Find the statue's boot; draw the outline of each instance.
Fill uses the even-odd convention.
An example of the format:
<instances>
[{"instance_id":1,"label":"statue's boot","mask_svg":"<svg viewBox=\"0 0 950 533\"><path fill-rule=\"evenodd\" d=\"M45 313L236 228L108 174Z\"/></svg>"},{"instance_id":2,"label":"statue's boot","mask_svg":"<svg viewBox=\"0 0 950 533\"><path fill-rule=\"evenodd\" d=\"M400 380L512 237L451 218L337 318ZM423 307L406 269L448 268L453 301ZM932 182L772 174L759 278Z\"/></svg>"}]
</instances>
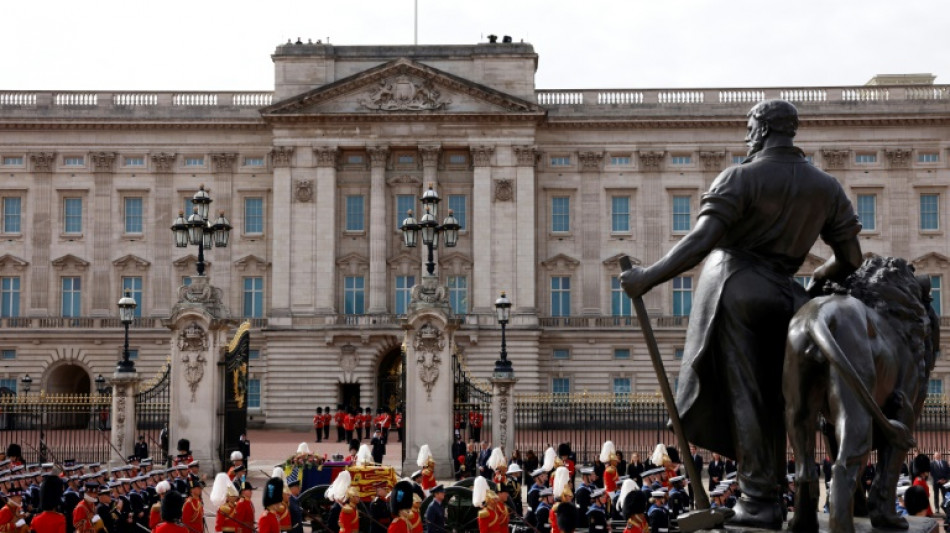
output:
<instances>
[{"instance_id":1,"label":"statue's boot","mask_svg":"<svg viewBox=\"0 0 950 533\"><path fill-rule=\"evenodd\" d=\"M735 514L728 522L730 524L776 530L781 529L783 521L781 507L776 500L767 499L769 500L753 498L743 495L739 499L734 508Z\"/></svg>"}]
</instances>

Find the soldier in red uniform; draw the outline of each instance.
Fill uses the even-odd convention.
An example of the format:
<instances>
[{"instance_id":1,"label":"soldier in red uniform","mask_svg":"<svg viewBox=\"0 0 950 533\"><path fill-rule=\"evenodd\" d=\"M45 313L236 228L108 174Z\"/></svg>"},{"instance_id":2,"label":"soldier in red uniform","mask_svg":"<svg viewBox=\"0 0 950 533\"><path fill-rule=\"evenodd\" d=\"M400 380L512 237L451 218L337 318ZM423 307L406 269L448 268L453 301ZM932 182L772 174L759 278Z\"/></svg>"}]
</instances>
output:
<instances>
[{"instance_id":1,"label":"soldier in red uniform","mask_svg":"<svg viewBox=\"0 0 950 533\"><path fill-rule=\"evenodd\" d=\"M388 444L388 437L391 427L392 423L392 419L389 413L384 409L382 413L379 418L379 425L383 441L384 444Z\"/></svg>"},{"instance_id":2,"label":"soldier in red uniform","mask_svg":"<svg viewBox=\"0 0 950 533\"><path fill-rule=\"evenodd\" d=\"M252 533L254 523L256 522L254 506L251 500L253 488L250 482L244 481L240 487L240 498L235 506L236 510L235 521L236 522L235 533Z\"/></svg>"},{"instance_id":3,"label":"soldier in red uniform","mask_svg":"<svg viewBox=\"0 0 950 533\"><path fill-rule=\"evenodd\" d=\"M46 475L40 487L40 507L42 512L33 518L28 529L38 533L66 533L66 517L56 510L60 505L64 489L63 482L59 477L52 475Z\"/></svg>"},{"instance_id":4,"label":"soldier in red uniform","mask_svg":"<svg viewBox=\"0 0 950 533\"><path fill-rule=\"evenodd\" d=\"M155 487L155 491L159 498L159 501L153 504L150 509L149 520L149 528L154 530L162 520L161 515L161 507L166 493L171 490L171 486L169 482L165 480L161 480Z\"/></svg>"},{"instance_id":5,"label":"soldier in red uniform","mask_svg":"<svg viewBox=\"0 0 950 533\"><path fill-rule=\"evenodd\" d=\"M323 411L322 407L317 407L315 414L313 418L313 426L315 433L315 442L322 442L323 433L324 429L324 420L322 411Z\"/></svg>"},{"instance_id":6,"label":"soldier in red uniform","mask_svg":"<svg viewBox=\"0 0 950 533\"><path fill-rule=\"evenodd\" d=\"M469 422L472 440L477 442L481 440L480 435L484 420L484 415L480 412L480 408L476 405L469 414Z\"/></svg>"},{"instance_id":7,"label":"soldier in red uniform","mask_svg":"<svg viewBox=\"0 0 950 533\"><path fill-rule=\"evenodd\" d=\"M234 521L236 513L236 505L239 495L236 487L227 474L223 473L219 473L215 478L213 486L210 495L211 504L217 507L214 529L215 533L233 533L236 529L236 522Z\"/></svg>"},{"instance_id":8,"label":"soldier in red uniform","mask_svg":"<svg viewBox=\"0 0 950 533\"><path fill-rule=\"evenodd\" d=\"M189 496L185 501L183 505L181 519L183 524L190 529L201 532L203 531L204 517L204 508L202 498L202 490L205 484L196 477L189 476L188 482Z\"/></svg>"},{"instance_id":9,"label":"soldier in red uniform","mask_svg":"<svg viewBox=\"0 0 950 533\"><path fill-rule=\"evenodd\" d=\"M333 416L333 419L336 425L337 429L337 434L338 438L337 442L344 442L345 436L344 421L346 414L343 409L343 405L337 404L337 410Z\"/></svg>"},{"instance_id":10,"label":"soldier in red uniform","mask_svg":"<svg viewBox=\"0 0 950 533\"><path fill-rule=\"evenodd\" d=\"M617 470L617 466L619 459L616 454L615 447L612 441L606 441L603 445L599 459L606 465L603 476L604 483L604 487L609 494L613 494L617 489L619 474Z\"/></svg>"},{"instance_id":11,"label":"soldier in red uniform","mask_svg":"<svg viewBox=\"0 0 950 533\"><path fill-rule=\"evenodd\" d=\"M473 493L472 502L475 507L480 507L477 520L479 531L481 533L504 533L508 531L507 524L508 520L507 509L498 505L499 499L496 493L492 492L488 487L487 482L484 477L480 476L475 479L473 487Z\"/></svg>"},{"instance_id":12,"label":"soldier in red uniform","mask_svg":"<svg viewBox=\"0 0 950 533\"><path fill-rule=\"evenodd\" d=\"M26 524L25 517L22 506L22 493L20 489L15 488L8 492L6 502L0 510L0 533L14 533L29 529L29 525Z\"/></svg>"},{"instance_id":13,"label":"soldier in red uniform","mask_svg":"<svg viewBox=\"0 0 950 533\"><path fill-rule=\"evenodd\" d=\"M280 533L279 520L276 512L282 501L283 481L279 478L270 478L264 488L262 499L262 504L264 509L258 521L258 533Z\"/></svg>"},{"instance_id":14,"label":"soldier in red uniform","mask_svg":"<svg viewBox=\"0 0 950 533\"><path fill-rule=\"evenodd\" d=\"M403 442L404 434L404 426L405 420L404 413L400 407L396 412L394 422L397 432L397 437L399 442Z\"/></svg>"},{"instance_id":15,"label":"soldier in red uniform","mask_svg":"<svg viewBox=\"0 0 950 533\"><path fill-rule=\"evenodd\" d=\"M390 506L390 510L393 517L391 522L386 533L411 533L409 520L410 510L413 504L413 487L411 482L403 480L396 483L391 493L389 502Z\"/></svg>"},{"instance_id":16,"label":"soldier in red uniform","mask_svg":"<svg viewBox=\"0 0 950 533\"><path fill-rule=\"evenodd\" d=\"M98 493L100 489L100 484L93 482L85 484L83 501L77 505L73 512L73 526L76 533L95 533L103 528L102 520L96 513L96 506L98 502ZM106 487L102 490L108 490Z\"/></svg>"},{"instance_id":17,"label":"soldier in red uniform","mask_svg":"<svg viewBox=\"0 0 950 533\"><path fill-rule=\"evenodd\" d=\"M354 420L355 438L360 441L364 440L363 439L363 422L364 424L363 415L363 409L360 407L356 407L354 412L351 414Z\"/></svg>"},{"instance_id":18,"label":"soldier in red uniform","mask_svg":"<svg viewBox=\"0 0 950 533\"><path fill-rule=\"evenodd\" d=\"M329 434L332 421L333 417L331 413L331 409L330 406L327 406L324 411L323 417L324 423L324 430L323 439L329 442Z\"/></svg>"},{"instance_id":19,"label":"soldier in red uniform","mask_svg":"<svg viewBox=\"0 0 950 533\"><path fill-rule=\"evenodd\" d=\"M229 469L227 475L232 482L237 477L240 472L235 470L244 466L244 456L239 450L235 450L230 454L230 458L232 465Z\"/></svg>"},{"instance_id":20,"label":"soldier in red uniform","mask_svg":"<svg viewBox=\"0 0 950 533\"><path fill-rule=\"evenodd\" d=\"M202 530L194 530L185 525L181 522L184 499L183 495L173 490L169 490L162 501L162 506L161 513L162 521L153 529L153 533L202 533Z\"/></svg>"},{"instance_id":21,"label":"soldier in red uniform","mask_svg":"<svg viewBox=\"0 0 950 533\"><path fill-rule=\"evenodd\" d=\"M621 504L621 510L626 522L624 533L650 533L649 527L645 513L648 499L646 493L641 490L633 489L620 500Z\"/></svg>"}]
</instances>

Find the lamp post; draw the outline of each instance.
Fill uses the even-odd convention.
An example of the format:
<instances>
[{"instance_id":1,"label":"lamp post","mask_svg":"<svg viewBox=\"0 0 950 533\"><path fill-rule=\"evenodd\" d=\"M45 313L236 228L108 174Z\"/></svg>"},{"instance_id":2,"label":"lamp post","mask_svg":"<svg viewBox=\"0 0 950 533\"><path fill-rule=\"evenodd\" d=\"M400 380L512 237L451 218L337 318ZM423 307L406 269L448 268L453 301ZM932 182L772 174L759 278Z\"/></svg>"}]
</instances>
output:
<instances>
[{"instance_id":1,"label":"lamp post","mask_svg":"<svg viewBox=\"0 0 950 533\"><path fill-rule=\"evenodd\" d=\"M458 231L460 226L451 209L441 225L437 222L438 206L441 200L431 184L420 200L425 210L422 218L417 221L413 216L412 210L408 210L407 217L400 228L403 232L404 245L411 248L417 246L419 233L421 232L423 244L428 247L428 257L426 265L427 272L430 276L434 274L435 266L433 249L437 248L440 234L445 234L445 247L455 247L458 241Z\"/></svg>"},{"instance_id":2,"label":"lamp post","mask_svg":"<svg viewBox=\"0 0 950 533\"><path fill-rule=\"evenodd\" d=\"M510 309L512 305L511 301L506 297L506 293L502 291L500 296L495 302L496 314L496 318L501 328L501 344L500 359L496 361L493 373L494 377L513 377L514 373L511 362L507 359L506 338L506 326L509 321L510 313Z\"/></svg>"},{"instance_id":3,"label":"lamp post","mask_svg":"<svg viewBox=\"0 0 950 533\"><path fill-rule=\"evenodd\" d=\"M129 327L134 318L135 310L137 306L136 301L130 296L130 292L126 291L124 296L118 302L120 319L124 326L124 345L122 359L117 366L116 372L135 372L134 361L130 361L129 342Z\"/></svg>"},{"instance_id":4,"label":"lamp post","mask_svg":"<svg viewBox=\"0 0 950 533\"><path fill-rule=\"evenodd\" d=\"M20 381L22 390L24 395L28 395L30 391L31 387L33 381L29 374L27 374L22 377Z\"/></svg>"},{"instance_id":5,"label":"lamp post","mask_svg":"<svg viewBox=\"0 0 950 533\"><path fill-rule=\"evenodd\" d=\"M107 392L106 382L105 378L100 373L94 380L97 391L99 395L103 395Z\"/></svg>"},{"instance_id":6,"label":"lamp post","mask_svg":"<svg viewBox=\"0 0 950 533\"><path fill-rule=\"evenodd\" d=\"M212 199L202 184L192 199L193 207L193 212L186 220L184 212L180 211L178 216L171 228L175 238L176 247L187 247L189 243L198 246L198 259L196 264L198 276L204 276L205 265L204 258L204 250L213 247L227 247L232 226L221 211L213 224L208 219Z\"/></svg>"}]
</instances>

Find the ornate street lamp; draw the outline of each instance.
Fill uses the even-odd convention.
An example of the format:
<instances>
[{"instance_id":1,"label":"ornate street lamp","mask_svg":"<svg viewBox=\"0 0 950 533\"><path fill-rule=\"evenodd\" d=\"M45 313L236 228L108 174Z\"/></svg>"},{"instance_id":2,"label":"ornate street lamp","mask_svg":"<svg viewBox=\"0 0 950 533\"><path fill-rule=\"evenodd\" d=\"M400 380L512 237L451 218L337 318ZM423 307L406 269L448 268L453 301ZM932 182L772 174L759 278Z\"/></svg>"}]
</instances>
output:
<instances>
[{"instance_id":1,"label":"ornate street lamp","mask_svg":"<svg viewBox=\"0 0 950 533\"><path fill-rule=\"evenodd\" d=\"M198 276L204 276L205 268L204 251L213 247L227 247L232 227L222 210L213 224L208 218L212 200L202 184L198 190L192 198L193 212L186 220L184 212L179 212L179 216L171 227L177 247L187 247L189 243L198 246L198 260L196 264Z\"/></svg>"},{"instance_id":2,"label":"ornate street lamp","mask_svg":"<svg viewBox=\"0 0 950 533\"><path fill-rule=\"evenodd\" d=\"M100 373L94 380L97 391L99 395L103 395L107 392L106 382L105 378Z\"/></svg>"},{"instance_id":3,"label":"ornate street lamp","mask_svg":"<svg viewBox=\"0 0 950 533\"><path fill-rule=\"evenodd\" d=\"M120 319L124 326L125 333L122 359L117 366L117 372L135 372L134 361L130 361L129 342L129 327L133 320L136 307L137 307L136 301L130 296L130 292L126 291L124 296L118 302Z\"/></svg>"},{"instance_id":4,"label":"ornate street lamp","mask_svg":"<svg viewBox=\"0 0 950 533\"><path fill-rule=\"evenodd\" d=\"M21 384L21 388L24 395L28 395L30 391L31 387L33 381L29 374L25 374L20 380Z\"/></svg>"},{"instance_id":5,"label":"ornate street lamp","mask_svg":"<svg viewBox=\"0 0 950 533\"><path fill-rule=\"evenodd\" d=\"M410 209L400 228L403 232L404 245L411 248L417 245L420 231L423 243L428 249L426 268L428 275L434 275L435 266L433 250L438 248L439 234L445 234L445 247L456 247L458 240L458 232L460 226L451 209L441 225L437 222L438 205L441 200L431 184L420 199L424 209L424 214L417 222Z\"/></svg>"},{"instance_id":6,"label":"ornate street lamp","mask_svg":"<svg viewBox=\"0 0 950 533\"><path fill-rule=\"evenodd\" d=\"M497 320L501 327L501 344L500 359L496 361L493 373L495 377L512 377L514 373L511 362L507 359L506 340L506 326L509 321L510 314L511 302L506 296L503 290L500 297L495 301L496 315Z\"/></svg>"}]
</instances>

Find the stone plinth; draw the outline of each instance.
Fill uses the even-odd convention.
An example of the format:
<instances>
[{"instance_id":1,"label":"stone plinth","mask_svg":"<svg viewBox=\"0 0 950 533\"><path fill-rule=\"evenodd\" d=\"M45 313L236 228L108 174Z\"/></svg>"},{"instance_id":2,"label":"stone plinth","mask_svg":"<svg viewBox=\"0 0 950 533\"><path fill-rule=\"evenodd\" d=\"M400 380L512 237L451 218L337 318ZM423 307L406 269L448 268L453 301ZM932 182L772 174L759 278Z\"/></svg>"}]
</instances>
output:
<instances>
[{"instance_id":1,"label":"stone plinth","mask_svg":"<svg viewBox=\"0 0 950 533\"><path fill-rule=\"evenodd\" d=\"M492 387L492 435L495 446L501 446L506 456L510 456L514 448L515 437L514 432L514 387L518 380L514 377L512 373L501 375L495 375L490 380Z\"/></svg>"},{"instance_id":2,"label":"stone plinth","mask_svg":"<svg viewBox=\"0 0 950 533\"><path fill-rule=\"evenodd\" d=\"M134 450L136 426L135 397L141 378L137 372L117 372L113 374L111 382L113 391L112 398L112 417L113 421L110 439L112 444L112 448L109 462L110 466L125 465L127 457L133 454Z\"/></svg>"},{"instance_id":3,"label":"stone plinth","mask_svg":"<svg viewBox=\"0 0 950 533\"><path fill-rule=\"evenodd\" d=\"M877 529L872 526L868 518L856 517L854 519L855 533L893 533L896 531L901 531L905 533L937 533L939 529L936 519L924 517L906 517L910 527L906 530L882 529ZM774 533L773 530L726 524L725 529L707 530L710 531L736 533ZM824 513L818 513L819 533L829 533L828 524L829 515ZM787 529L787 524L783 524L783 530ZM788 516L791 518L792 514Z\"/></svg>"}]
</instances>

